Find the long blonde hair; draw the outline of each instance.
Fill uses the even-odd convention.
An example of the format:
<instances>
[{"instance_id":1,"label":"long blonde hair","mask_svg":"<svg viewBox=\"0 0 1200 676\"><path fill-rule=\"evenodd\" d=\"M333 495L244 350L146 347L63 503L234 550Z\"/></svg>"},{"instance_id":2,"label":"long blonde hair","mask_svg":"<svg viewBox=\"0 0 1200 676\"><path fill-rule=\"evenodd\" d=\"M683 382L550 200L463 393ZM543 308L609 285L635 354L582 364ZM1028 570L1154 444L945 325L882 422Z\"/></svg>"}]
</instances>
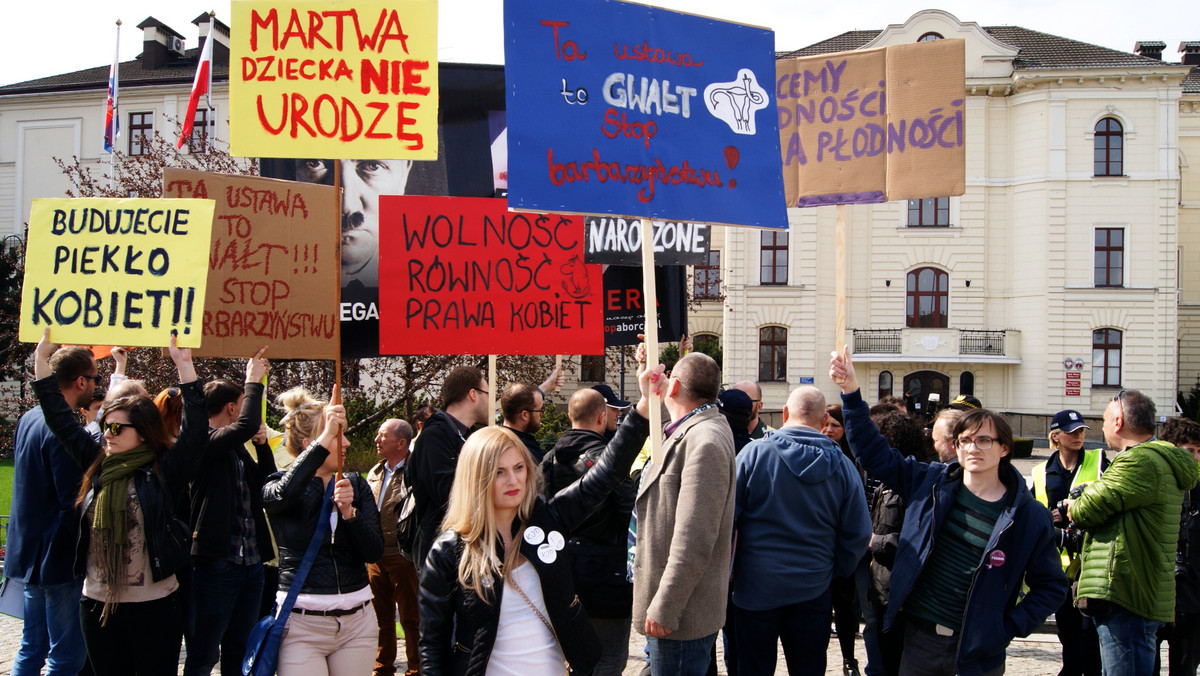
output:
<instances>
[{"instance_id":1,"label":"long blonde hair","mask_svg":"<svg viewBox=\"0 0 1200 676\"><path fill-rule=\"evenodd\" d=\"M472 590L488 604L492 598L491 581L497 573L507 580L519 557L519 543L537 496L537 467L527 448L513 432L503 427L489 427L477 431L468 438L461 451L442 529L456 531L465 545L458 569L459 584ZM503 561L495 554L502 545L493 500L493 492L499 457L510 448L517 450L522 456L528 470L522 499L517 516L521 524L513 539L513 546L503 553Z\"/></svg>"},{"instance_id":2,"label":"long blonde hair","mask_svg":"<svg viewBox=\"0 0 1200 676\"><path fill-rule=\"evenodd\" d=\"M294 458L304 451L304 439L314 439L320 435L324 425L323 410L326 402L317 399L303 387L296 387L281 393L276 400L276 404L284 409L286 413L280 422L284 433L284 444L288 453Z\"/></svg>"}]
</instances>

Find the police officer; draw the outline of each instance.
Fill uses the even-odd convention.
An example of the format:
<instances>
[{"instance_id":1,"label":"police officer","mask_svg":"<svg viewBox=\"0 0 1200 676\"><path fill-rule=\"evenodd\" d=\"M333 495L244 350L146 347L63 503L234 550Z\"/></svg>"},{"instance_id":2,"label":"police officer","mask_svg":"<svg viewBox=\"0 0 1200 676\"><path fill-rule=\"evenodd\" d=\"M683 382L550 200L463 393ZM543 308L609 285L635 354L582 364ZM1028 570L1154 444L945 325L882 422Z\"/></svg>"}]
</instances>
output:
<instances>
[{"instance_id":1,"label":"police officer","mask_svg":"<svg viewBox=\"0 0 1200 676\"><path fill-rule=\"evenodd\" d=\"M1087 426L1078 410L1063 410L1056 414L1051 421L1048 439L1052 453L1046 463L1034 467L1034 497L1052 510L1056 528L1067 529L1069 525L1063 512L1054 508L1067 497L1071 489L1098 479L1109 463L1102 449L1084 450ZM1101 672L1099 647L1095 624L1075 608L1074 599L1069 596L1055 614L1057 631L1062 647L1062 667L1058 676L1099 676ZM1078 551L1072 552L1060 548L1063 566L1069 578L1073 580L1078 576Z\"/></svg>"}]
</instances>

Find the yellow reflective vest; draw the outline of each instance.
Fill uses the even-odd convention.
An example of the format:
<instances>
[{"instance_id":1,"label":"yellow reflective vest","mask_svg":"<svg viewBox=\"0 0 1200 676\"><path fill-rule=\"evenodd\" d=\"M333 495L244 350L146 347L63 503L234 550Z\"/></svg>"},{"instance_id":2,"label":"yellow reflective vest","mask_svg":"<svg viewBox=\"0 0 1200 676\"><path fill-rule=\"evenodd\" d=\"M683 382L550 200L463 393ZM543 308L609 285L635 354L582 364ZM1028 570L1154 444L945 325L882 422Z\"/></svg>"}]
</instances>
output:
<instances>
[{"instance_id":1,"label":"yellow reflective vest","mask_svg":"<svg viewBox=\"0 0 1200 676\"><path fill-rule=\"evenodd\" d=\"M1104 449L1084 449L1072 483L1071 488L1098 480L1102 473L1101 466ZM1048 497L1046 489L1046 470L1047 462L1034 467L1033 473L1034 483L1034 498L1048 508L1053 508L1048 503ZM1060 548L1060 555L1063 568L1068 572L1068 577L1073 579L1078 570L1077 557Z\"/></svg>"}]
</instances>

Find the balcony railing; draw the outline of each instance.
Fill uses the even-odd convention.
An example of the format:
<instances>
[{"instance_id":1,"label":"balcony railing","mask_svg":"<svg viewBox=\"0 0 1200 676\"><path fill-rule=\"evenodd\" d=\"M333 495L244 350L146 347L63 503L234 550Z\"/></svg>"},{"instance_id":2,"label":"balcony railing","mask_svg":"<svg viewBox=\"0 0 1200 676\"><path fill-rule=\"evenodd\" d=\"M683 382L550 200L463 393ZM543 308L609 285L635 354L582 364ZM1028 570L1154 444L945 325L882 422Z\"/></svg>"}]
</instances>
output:
<instances>
[{"instance_id":1,"label":"balcony railing","mask_svg":"<svg viewBox=\"0 0 1200 676\"><path fill-rule=\"evenodd\" d=\"M889 353L898 354L902 352L902 329L853 329L854 353L885 354Z\"/></svg>"},{"instance_id":2,"label":"balcony railing","mask_svg":"<svg viewBox=\"0 0 1200 676\"><path fill-rule=\"evenodd\" d=\"M1004 346L1005 336L1005 330L978 330L960 329L959 354L988 355L1004 356L1005 352Z\"/></svg>"}]
</instances>

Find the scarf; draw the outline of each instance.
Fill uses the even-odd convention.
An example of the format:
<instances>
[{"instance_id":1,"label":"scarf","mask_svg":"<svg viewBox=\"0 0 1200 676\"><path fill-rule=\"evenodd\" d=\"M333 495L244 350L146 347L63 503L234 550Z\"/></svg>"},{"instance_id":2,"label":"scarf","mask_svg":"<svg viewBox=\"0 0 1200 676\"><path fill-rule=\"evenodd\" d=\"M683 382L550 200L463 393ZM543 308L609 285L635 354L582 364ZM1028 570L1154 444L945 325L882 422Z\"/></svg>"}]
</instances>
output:
<instances>
[{"instance_id":1,"label":"scarf","mask_svg":"<svg viewBox=\"0 0 1200 676\"><path fill-rule=\"evenodd\" d=\"M103 573L103 580L106 586L105 602L101 615L101 624L106 622L126 581L126 570L128 566L128 541L127 522L128 500L128 480L137 469L154 461L158 455L150 448L144 445L123 453L107 455L103 458L99 475L93 522L93 544L98 544L97 560Z\"/></svg>"}]
</instances>

